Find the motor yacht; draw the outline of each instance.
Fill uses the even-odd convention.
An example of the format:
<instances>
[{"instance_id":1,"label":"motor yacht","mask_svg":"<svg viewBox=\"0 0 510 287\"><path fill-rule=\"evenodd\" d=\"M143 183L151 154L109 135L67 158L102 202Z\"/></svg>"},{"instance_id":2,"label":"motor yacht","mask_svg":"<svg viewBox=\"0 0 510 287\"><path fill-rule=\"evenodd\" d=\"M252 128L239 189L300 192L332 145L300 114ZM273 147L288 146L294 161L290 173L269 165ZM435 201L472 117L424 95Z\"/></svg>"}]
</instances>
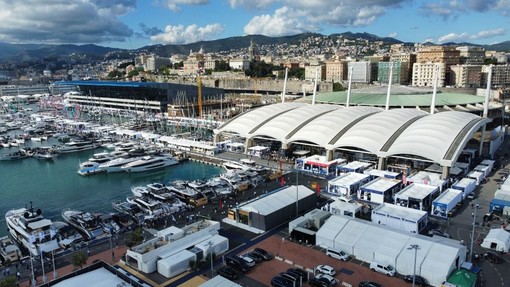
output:
<instances>
[{"instance_id":1,"label":"motor yacht","mask_svg":"<svg viewBox=\"0 0 510 287\"><path fill-rule=\"evenodd\" d=\"M51 220L44 218L40 209L34 210L31 202L29 207L21 208L9 211L6 213L5 217L9 233L13 239L17 242L33 256L39 256L43 252L50 252L59 248L56 231Z\"/></svg>"},{"instance_id":2,"label":"motor yacht","mask_svg":"<svg viewBox=\"0 0 510 287\"><path fill-rule=\"evenodd\" d=\"M99 218L98 218L90 213L76 210L64 209L61 214L64 221L68 223L72 226L78 229L84 236L86 240L91 240L99 238L104 237L104 231L103 226L101 226Z\"/></svg>"},{"instance_id":3,"label":"motor yacht","mask_svg":"<svg viewBox=\"0 0 510 287\"><path fill-rule=\"evenodd\" d=\"M127 156L125 157L120 157L104 163L100 164L99 167L101 169L108 173L119 172L124 171L121 167L135 161L139 160L143 158L142 156L134 157Z\"/></svg>"},{"instance_id":4,"label":"motor yacht","mask_svg":"<svg viewBox=\"0 0 510 287\"><path fill-rule=\"evenodd\" d=\"M91 141L70 141L56 149L60 153L68 153L81 151L88 150L96 148L96 144Z\"/></svg>"},{"instance_id":5,"label":"motor yacht","mask_svg":"<svg viewBox=\"0 0 510 287\"><path fill-rule=\"evenodd\" d=\"M153 170L163 168L168 166L175 165L179 163L174 157L168 156L144 156L143 158L133 162L127 164L122 166L121 169L130 173L141 172Z\"/></svg>"}]
</instances>

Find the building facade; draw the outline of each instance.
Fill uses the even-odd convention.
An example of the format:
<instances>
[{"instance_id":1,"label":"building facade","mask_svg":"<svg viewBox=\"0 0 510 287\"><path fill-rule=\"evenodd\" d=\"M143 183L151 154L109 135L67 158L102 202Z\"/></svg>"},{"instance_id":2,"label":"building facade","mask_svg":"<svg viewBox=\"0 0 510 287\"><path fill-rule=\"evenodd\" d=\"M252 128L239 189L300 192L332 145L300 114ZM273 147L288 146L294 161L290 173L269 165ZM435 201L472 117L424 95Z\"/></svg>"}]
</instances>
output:
<instances>
[{"instance_id":1,"label":"building facade","mask_svg":"<svg viewBox=\"0 0 510 287\"><path fill-rule=\"evenodd\" d=\"M249 69L250 67L250 61L247 59L230 59L229 61L229 65L231 69L238 70L242 70L244 71Z\"/></svg>"},{"instance_id":2,"label":"building facade","mask_svg":"<svg viewBox=\"0 0 510 287\"><path fill-rule=\"evenodd\" d=\"M445 70L446 66L445 63L415 63L413 66L412 86L427 87L433 87L434 83L435 75L435 67L438 66L438 71L439 75L437 85L439 87L445 87Z\"/></svg>"},{"instance_id":3,"label":"building facade","mask_svg":"<svg viewBox=\"0 0 510 287\"><path fill-rule=\"evenodd\" d=\"M480 87L481 83L481 79L482 65L470 65L464 64L466 65L457 65L451 66L451 84L456 87L469 88L473 88Z\"/></svg>"},{"instance_id":4,"label":"building facade","mask_svg":"<svg viewBox=\"0 0 510 287\"><path fill-rule=\"evenodd\" d=\"M146 63L144 67L145 69L145 71L156 71L160 68L164 66L169 66L171 63L170 58L165 57L161 57L154 55L152 55L148 57Z\"/></svg>"},{"instance_id":5,"label":"building facade","mask_svg":"<svg viewBox=\"0 0 510 287\"><path fill-rule=\"evenodd\" d=\"M322 81L326 79L326 65L311 65L305 67L305 80L309 80L314 81L316 76L317 69L319 69L318 72L318 80L321 81Z\"/></svg>"},{"instance_id":6,"label":"building facade","mask_svg":"<svg viewBox=\"0 0 510 287\"><path fill-rule=\"evenodd\" d=\"M506 64L507 65L493 65L492 67L492 71L491 86L494 87L506 87L510 86L510 65ZM489 69L489 65L486 65L482 67L481 76L481 83L485 86L486 86Z\"/></svg>"},{"instance_id":7,"label":"building facade","mask_svg":"<svg viewBox=\"0 0 510 287\"><path fill-rule=\"evenodd\" d=\"M460 51L455 48L457 47L443 46L433 46L429 47L423 47L418 51L417 56L417 63L421 64L436 63L442 63L445 65L445 69L443 70L444 76L444 85L451 85L451 66L460 64ZM413 79L414 77L414 70L413 72Z\"/></svg>"},{"instance_id":8,"label":"building facade","mask_svg":"<svg viewBox=\"0 0 510 287\"><path fill-rule=\"evenodd\" d=\"M373 79L372 76L372 70L373 64L370 62L364 61L360 61L362 62L349 62L348 65L348 69L352 69L352 82L355 83L371 83Z\"/></svg>"},{"instance_id":9,"label":"building facade","mask_svg":"<svg viewBox=\"0 0 510 287\"><path fill-rule=\"evenodd\" d=\"M348 75L347 70L347 62L343 61L326 61L325 63L326 69L326 73L325 80L327 81L336 82L340 82L346 80Z\"/></svg>"},{"instance_id":10,"label":"building facade","mask_svg":"<svg viewBox=\"0 0 510 287\"><path fill-rule=\"evenodd\" d=\"M464 46L460 46L456 48L460 53L459 55L461 64L476 65L482 65L484 64L485 56L485 49L481 48L482 47Z\"/></svg>"},{"instance_id":11,"label":"building facade","mask_svg":"<svg viewBox=\"0 0 510 287\"><path fill-rule=\"evenodd\" d=\"M380 83L388 83L389 81L390 68L393 64L392 83L399 84L405 84L409 83L408 70L408 62L378 62L378 74L377 81Z\"/></svg>"}]
</instances>

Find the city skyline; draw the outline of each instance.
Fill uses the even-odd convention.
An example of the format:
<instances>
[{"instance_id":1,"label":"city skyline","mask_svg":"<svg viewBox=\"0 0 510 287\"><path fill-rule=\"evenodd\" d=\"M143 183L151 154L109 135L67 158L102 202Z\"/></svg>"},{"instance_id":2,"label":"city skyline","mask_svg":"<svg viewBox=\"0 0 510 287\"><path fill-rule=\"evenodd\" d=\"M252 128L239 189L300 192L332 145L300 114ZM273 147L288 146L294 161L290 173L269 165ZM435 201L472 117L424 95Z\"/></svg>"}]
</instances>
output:
<instances>
[{"instance_id":1,"label":"city skyline","mask_svg":"<svg viewBox=\"0 0 510 287\"><path fill-rule=\"evenodd\" d=\"M106 46L131 49L156 44L185 44L205 40L212 40L236 36L259 34L269 36L283 36L315 31L326 35L345 32L366 32L382 37L391 37L407 42L429 42L440 44L447 42L470 42L476 44L492 44L510 40L507 27L510 21L510 0L453 0L449 1L371 0L349 1L321 0L262 0L258 1L238 0L100 0L58 0L44 1L30 0L21 2L2 0L0 4L0 13L3 23L0 29L0 42L17 43L84 44L92 43Z\"/></svg>"}]
</instances>

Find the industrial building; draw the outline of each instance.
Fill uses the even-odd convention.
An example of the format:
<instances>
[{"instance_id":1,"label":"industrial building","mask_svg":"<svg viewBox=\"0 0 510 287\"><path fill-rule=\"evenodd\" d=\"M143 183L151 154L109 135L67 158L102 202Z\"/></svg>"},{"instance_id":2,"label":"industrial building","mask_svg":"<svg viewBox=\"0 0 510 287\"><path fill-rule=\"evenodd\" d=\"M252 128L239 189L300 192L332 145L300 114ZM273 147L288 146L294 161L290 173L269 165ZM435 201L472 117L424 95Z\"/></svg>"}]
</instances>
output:
<instances>
[{"instance_id":1,"label":"industrial building","mask_svg":"<svg viewBox=\"0 0 510 287\"><path fill-rule=\"evenodd\" d=\"M225 222L250 231L256 233L262 233L271 229L295 217L316 207L318 197L315 192L303 185L297 186L290 186L279 189L246 202L240 204L228 211L228 217L222 220Z\"/></svg>"}]
</instances>

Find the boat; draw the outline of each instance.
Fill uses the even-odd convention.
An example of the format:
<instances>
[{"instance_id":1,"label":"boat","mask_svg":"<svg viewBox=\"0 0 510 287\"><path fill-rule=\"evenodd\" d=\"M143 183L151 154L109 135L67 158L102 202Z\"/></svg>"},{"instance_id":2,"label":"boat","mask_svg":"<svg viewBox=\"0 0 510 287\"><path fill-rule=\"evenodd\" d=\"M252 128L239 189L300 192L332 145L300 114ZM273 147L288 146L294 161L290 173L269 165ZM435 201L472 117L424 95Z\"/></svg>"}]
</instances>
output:
<instances>
[{"instance_id":1,"label":"boat","mask_svg":"<svg viewBox=\"0 0 510 287\"><path fill-rule=\"evenodd\" d=\"M92 240L106 236L104 230L100 223L100 220L95 216L88 212L80 211L76 210L64 209L61 214L64 221L68 223L72 226L78 229L84 236L86 240Z\"/></svg>"},{"instance_id":2,"label":"boat","mask_svg":"<svg viewBox=\"0 0 510 287\"><path fill-rule=\"evenodd\" d=\"M40 209L35 210L30 202L30 207L21 208L9 211L6 213L5 218L10 236L31 254L31 256L39 256L43 252L50 252L59 249L57 234L55 229L51 220L44 218Z\"/></svg>"},{"instance_id":3,"label":"boat","mask_svg":"<svg viewBox=\"0 0 510 287\"><path fill-rule=\"evenodd\" d=\"M9 236L5 236L0 238L0 255L2 263L2 264L11 263L19 260L22 256L21 250L19 248Z\"/></svg>"},{"instance_id":4,"label":"boat","mask_svg":"<svg viewBox=\"0 0 510 287\"><path fill-rule=\"evenodd\" d=\"M121 229L121 228L114 219L113 213L107 213L103 214L96 215L99 220L101 225L106 233L111 234L115 234L120 233Z\"/></svg>"},{"instance_id":5,"label":"boat","mask_svg":"<svg viewBox=\"0 0 510 287\"><path fill-rule=\"evenodd\" d=\"M84 239L82 235L73 227L67 223L62 221L54 221L54 226L57 231L59 244L62 248L66 249L76 244L81 243Z\"/></svg>"},{"instance_id":6,"label":"boat","mask_svg":"<svg viewBox=\"0 0 510 287\"><path fill-rule=\"evenodd\" d=\"M0 156L0 160L17 160L26 158L30 155L23 149L18 150L18 151L6 154L4 154Z\"/></svg>"},{"instance_id":7,"label":"boat","mask_svg":"<svg viewBox=\"0 0 510 287\"><path fill-rule=\"evenodd\" d=\"M116 200L112 201L112 207L117 211L121 213L127 214L133 217L134 218L140 218L138 217L142 214L142 210L139 207L139 206L134 203L132 203L125 201L119 200Z\"/></svg>"},{"instance_id":8,"label":"boat","mask_svg":"<svg viewBox=\"0 0 510 287\"><path fill-rule=\"evenodd\" d=\"M88 150L96 148L96 145L91 141L70 141L58 147L57 150L60 153L68 153L81 151Z\"/></svg>"},{"instance_id":9,"label":"boat","mask_svg":"<svg viewBox=\"0 0 510 287\"><path fill-rule=\"evenodd\" d=\"M33 157L37 159L47 160L51 160L57 155L51 147L38 147L35 152L34 151Z\"/></svg>"},{"instance_id":10,"label":"boat","mask_svg":"<svg viewBox=\"0 0 510 287\"><path fill-rule=\"evenodd\" d=\"M122 166L121 169L127 172L131 173L148 171L163 168L168 166L175 165L179 163L176 159L170 156L145 156L141 159L137 160Z\"/></svg>"},{"instance_id":11,"label":"boat","mask_svg":"<svg viewBox=\"0 0 510 287\"><path fill-rule=\"evenodd\" d=\"M169 206L151 197L146 196L140 197L134 196L126 197L126 201L130 203L135 204L143 211L147 214L151 216L158 216L172 213L178 211L177 209L173 209Z\"/></svg>"},{"instance_id":12,"label":"boat","mask_svg":"<svg viewBox=\"0 0 510 287\"><path fill-rule=\"evenodd\" d=\"M100 153L94 153L92 157L87 160L90 162L95 162L99 164L107 162L116 158L117 156L107 152L102 152Z\"/></svg>"},{"instance_id":13,"label":"boat","mask_svg":"<svg viewBox=\"0 0 510 287\"><path fill-rule=\"evenodd\" d=\"M139 160L143 158L142 156L134 157L127 156L125 157L120 157L104 163L100 164L99 167L101 169L108 173L119 172L123 171L121 167L132 162Z\"/></svg>"},{"instance_id":14,"label":"boat","mask_svg":"<svg viewBox=\"0 0 510 287\"><path fill-rule=\"evenodd\" d=\"M246 170L250 168L250 166L238 162L232 161L225 161L222 166L228 171L237 170Z\"/></svg>"},{"instance_id":15,"label":"boat","mask_svg":"<svg viewBox=\"0 0 510 287\"><path fill-rule=\"evenodd\" d=\"M77 172L80 175L84 176L96 174L100 173L104 173L107 171L102 170L99 166L101 165L100 164L96 162L86 161L88 162L81 163Z\"/></svg>"},{"instance_id":16,"label":"boat","mask_svg":"<svg viewBox=\"0 0 510 287\"><path fill-rule=\"evenodd\" d=\"M215 192L218 196L223 197L231 195L234 191L233 187L229 185L229 183L225 180L220 177L215 177L208 180L207 183Z\"/></svg>"}]
</instances>

